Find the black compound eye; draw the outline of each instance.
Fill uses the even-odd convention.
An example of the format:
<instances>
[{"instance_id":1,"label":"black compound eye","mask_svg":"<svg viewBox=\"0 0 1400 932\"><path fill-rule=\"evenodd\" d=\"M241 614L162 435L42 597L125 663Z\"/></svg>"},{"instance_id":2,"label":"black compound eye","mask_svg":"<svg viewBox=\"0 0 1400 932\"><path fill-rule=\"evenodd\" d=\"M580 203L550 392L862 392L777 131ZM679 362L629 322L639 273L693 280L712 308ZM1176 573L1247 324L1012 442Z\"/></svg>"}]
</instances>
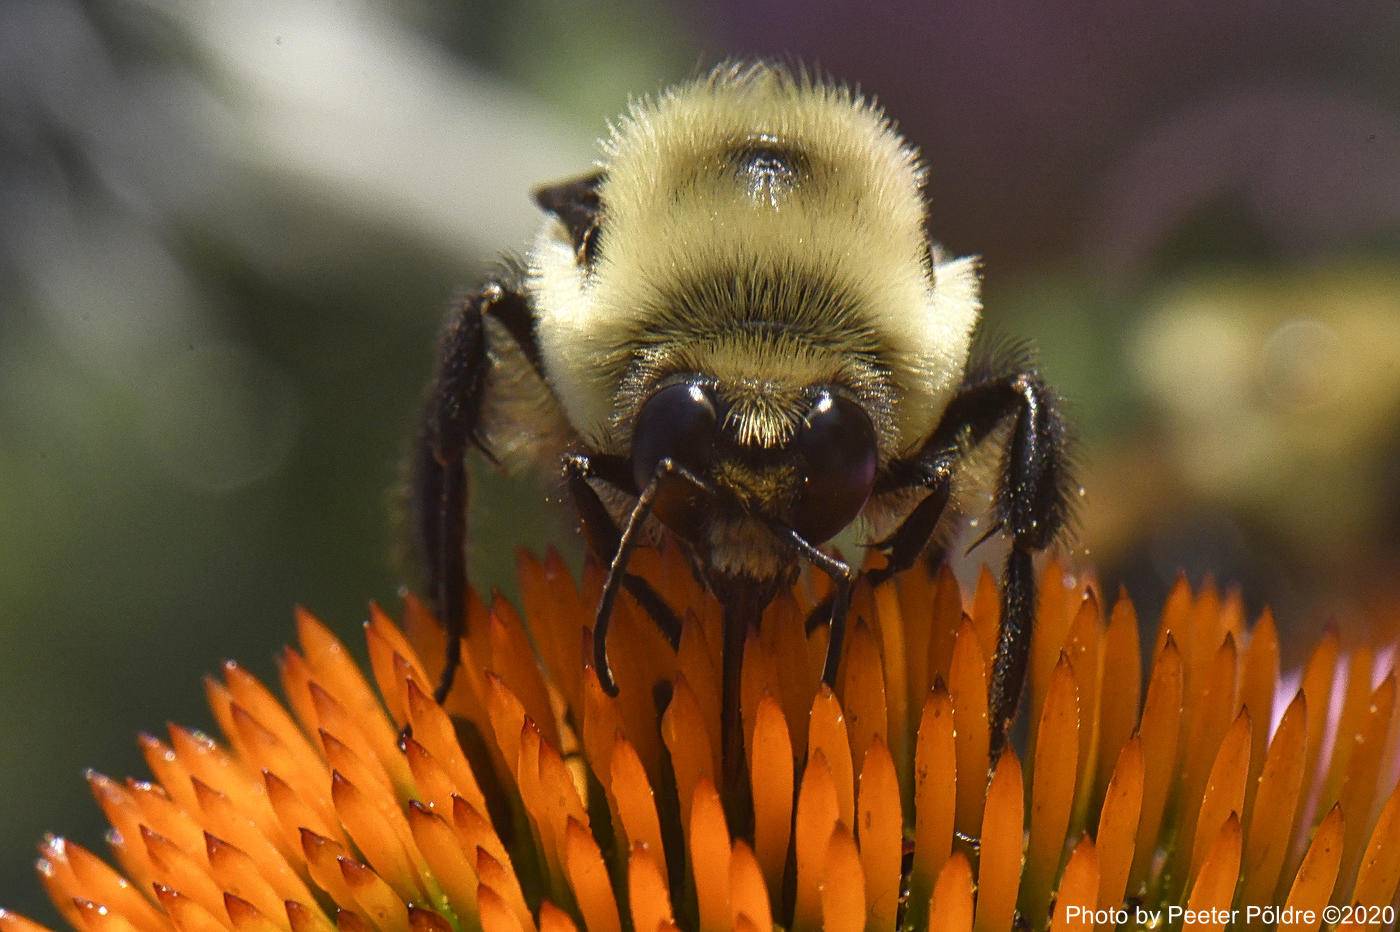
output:
<instances>
[{"instance_id":1,"label":"black compound eye","mask_svg":"<svg viewBox=\"0 0 1400 932\"><path fill-rule=\"evenodd\" d=\"M859 513L872 491L877 467L878 450L874 426L864 408L857 401L822 390L794 441L805 465L805 482L794 506L792 520L793 528L811 543L819 543L829 539L851 523Z\"/></svg>"},{"instance_id":2,"label":"black compound eye","mask_svg":"<svg viewBox=\"0 0 1400 932\"><path fill-rule=\"evenodd\" d=\"M714 457L715 442L718 434L718 417L713 399L703 386L694 382L670 384L658 390L643 404L633 433L631 455L634 482L639 492L651 482L660 463L667 458L697 474L706 472ZM674 478L663 481L652 509L663 522L684 534L699 517L694 487L684 479Z\"/></svg>"}]
</instances>

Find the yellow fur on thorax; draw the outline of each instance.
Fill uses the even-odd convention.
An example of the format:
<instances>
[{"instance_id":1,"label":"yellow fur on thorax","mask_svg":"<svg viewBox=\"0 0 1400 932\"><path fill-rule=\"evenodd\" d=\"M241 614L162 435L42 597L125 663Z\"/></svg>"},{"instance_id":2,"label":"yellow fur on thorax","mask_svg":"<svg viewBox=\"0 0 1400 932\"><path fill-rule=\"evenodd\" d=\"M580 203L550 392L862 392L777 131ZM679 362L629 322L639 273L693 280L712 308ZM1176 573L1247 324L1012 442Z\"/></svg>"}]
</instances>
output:
<instances>
[{"instance_id":1,"label":"yellow fur on thorax","mask_svg":"<svg viewBox=\"0 0 1400 932\"><path fill-rule=\"evenodd\" d=\"M811 348L830 342L831 355L872 352L888 375L887 407L878 426L882 461L906 452L931 432L959 381L979 308L975 264L965 259L930 269L917 158L877 109L849 92L759 66L743 72L725 72L634 105L605 146L598 262L591 275L579 266L561 224L547 223L532 254L531 289L536 300L542 348L551 379L574 427L601 451L624 452L628 429L648 386L623 385L628 372L646 353L704 355L707 335L676 333L671 346L648 343L678 315L676 290L687 282L700 283L699 307L679 313L678 325L701 328L756 314L805 327ZM753 198L734 180L725 154L754 140L800 153L804 173L790 188ZM727 277L745 277L751 288L769 288L756 308L704 301L704 286L722 296ZM792 360L766 359L767 369L794 383L800 378L826 379L800 349ZM799 307L791 295L819 277L833 307ZM780 417L756 417L758 432L776 436L789 428ZM709 365L737 366L743 353L710 352Z\"/></svg>"}]
</instances>

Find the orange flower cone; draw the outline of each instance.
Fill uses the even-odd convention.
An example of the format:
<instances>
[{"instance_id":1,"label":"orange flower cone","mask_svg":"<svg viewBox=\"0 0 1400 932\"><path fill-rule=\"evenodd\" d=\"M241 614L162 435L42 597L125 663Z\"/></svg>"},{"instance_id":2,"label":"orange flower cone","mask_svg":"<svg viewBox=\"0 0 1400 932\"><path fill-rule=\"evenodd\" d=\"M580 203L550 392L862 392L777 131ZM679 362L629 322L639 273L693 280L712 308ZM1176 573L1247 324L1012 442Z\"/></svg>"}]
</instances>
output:
<instances>
[{"instance_id":1,"label":"orange flower cone","mask_svg":"<svg viewBox=\"0 0 1400 932\"><path fill-rule=\"evenodd\" d=\"M520 559L521 610L472 599L461 673L443 708L431 699L444 636L419 602L406 600L402 629L375 608L366 627L369 673L307 612L297 614L299 645L281 658L282 700L233 663L206 688L222 740L181 729L140 739L154 782L89 780L110 825L110 861L56 837L42 842L39 875L66 922L78 930L376 930L947 929L954 930L1267 927L1375 928L1393 909L1400 878L1400 727L1391 660L1367 646L1345 656L1333 631L1314 648L1295 694L1280 691L1278 635L1268 614L1247 628L1239 599L1177 583L1142 677L1136 612L1122 594L1108 608L1087 584L1052 565L1043 573L1026 700L1028 748L1005 750L989 774L986 687L998 620L996 586L988 573L966 594L949 573L912 570L877 591L859 587L835 690L820 684L826 634L803 631L823 584L808 578L776 600L746 644L741 701L752 826L737 838L722 798L720 607L697 584L677 551L639 553L632 567L685 614L679 650L673 651L629 597L618 601L610 647L620 694L609 698L585 664L599 575L591 572L580 591L557 557ZM38 932L40 925L0 909L0 932Z\"/></svg>"}]
</instances>

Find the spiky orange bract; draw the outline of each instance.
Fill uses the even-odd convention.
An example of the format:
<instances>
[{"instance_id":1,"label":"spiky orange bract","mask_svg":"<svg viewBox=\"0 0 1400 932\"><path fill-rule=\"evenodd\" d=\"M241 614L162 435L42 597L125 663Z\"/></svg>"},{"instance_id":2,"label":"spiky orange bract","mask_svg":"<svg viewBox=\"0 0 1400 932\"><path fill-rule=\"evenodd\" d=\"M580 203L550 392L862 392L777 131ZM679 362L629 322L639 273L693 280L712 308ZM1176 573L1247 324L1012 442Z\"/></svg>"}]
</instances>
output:
<instances>
[{"instance_id":1,"label":"spiky orange bract","mask_svg":"<svg viewBox=\"0 0 1400 932\"><path fill-rule=\"evenodd\" d=\"M827 635L803 627L825 584L809 577L776 599L746 644L741 700L751 818L738 839L723 794L719 610L675 551L641 551L632 567L685 614L679 651L673 651L629 597L618 602L611 645L620 694L609 698L585 665L599 573L577 586L557 557L521 558L522 611L472 598L462 671L444 709L431 700L443 633L417 600L406 601L402 631L375 608L366 627L371 675L307 612L297 616L300 647L281 658L283 703L234 664L207 690L222 742L179 728L140 741L156 782L89 780L110 823L113 869L85 849L52 837L41 846L40 875L66 921L79 930L552 930L828 928L1001 930L1094 928L1085 908L1188 906L1202 910L1285 904L1316 911L1328 904L1392 905L1400 879L1400 722L1389 655L1366 646L1346 656L1332 631L1313 650L1295 695L1280 694L1278 635L1268 614L1249 630L1238 598L1177 583L1165 609L1145 677L1140 674L1137 616L1123 594L1107 607L1085 582L1052 565L1043 573L1025 709L1030 747L1005 750L989 774L986 695L999 603L990 573L965 595L948 572L911 571L878 591L857 589L849 637L834 691L819 682ZM0 932L39 932L40 926L0 910Z\"/></svg>"}]
</instances>

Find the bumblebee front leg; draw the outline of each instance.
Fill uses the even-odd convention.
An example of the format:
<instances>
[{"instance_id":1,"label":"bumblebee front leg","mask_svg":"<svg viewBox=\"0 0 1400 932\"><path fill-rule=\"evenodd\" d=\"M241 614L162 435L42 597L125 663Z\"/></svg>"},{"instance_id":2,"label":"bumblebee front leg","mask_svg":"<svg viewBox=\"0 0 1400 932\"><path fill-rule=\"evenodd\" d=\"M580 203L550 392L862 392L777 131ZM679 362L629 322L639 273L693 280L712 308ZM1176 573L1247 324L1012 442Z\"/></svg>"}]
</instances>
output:
<instances>
[{"instance_id":1,"label":"bumblebee front leg","mask_svg":"<svg viewBox=\"0 0 1400 932\"><path fill-rule=\"evenodd\" d=\"M629 462L618 457L596 454L569 453L564 458L565 476L578 511L581 528L590 552L598 562L610 569L595 617L593 638L595 672L606 693L615 696L618 691L606 654L606 637L618 586L625 588L639 603L674 649L680 648L681 621L646 579L625 571L637 539L635 535L650 509L650 499L656 490L638 492L632 488ZM638 496L638 506L633 508L626 531L618 526L588 480L601 481L625 493Z\"/></svg>"},{"instance_id":2,"label":"bumblebee front leg","mask_svg":"<svg viewBox=\"0 0 1400 932\"><path fill-rule=\"evenodd\" d=\"M447 635L447 657L434 697L440 703L448 696L461 658L461 639L465 633L467 588L466 543L469 490L465 459L468 447L473 444L488 454L480 435L480 419L490 366L484 317L488 313L499 318L531 362L537 361L528 305L523 295L502 281L490 281L481 291L461 301L451 313L441 333L437 366L424 408L424 414L413 463L412 491L415 521L429 596Z\"/></svg>"}]
</instances>

